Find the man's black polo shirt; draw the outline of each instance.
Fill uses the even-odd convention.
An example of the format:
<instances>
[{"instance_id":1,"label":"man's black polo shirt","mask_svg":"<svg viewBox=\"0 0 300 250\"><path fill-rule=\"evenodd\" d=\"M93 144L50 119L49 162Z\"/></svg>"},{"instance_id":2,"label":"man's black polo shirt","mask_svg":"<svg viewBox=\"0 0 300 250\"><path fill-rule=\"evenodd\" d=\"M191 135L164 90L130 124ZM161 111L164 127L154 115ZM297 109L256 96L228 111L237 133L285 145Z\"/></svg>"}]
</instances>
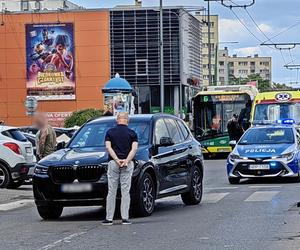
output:
<instances>
[{"instance_id":1,"label":"man's black polo shirt","mask_svg":"<svg viewBox=\"0 0 300 250\"><path fill-rule=\"evenodd\" d=\"M105 141L110 141L113 149L119 159L126 159L128 155L132 148L132 143L134 142L138 142L137 134L132 130L127 127L129 126L123 125L117 125L117 126L108 130L105 137ZM112 160L111 156L109 156L109 160Z\"/></svg>"}]
</instances>

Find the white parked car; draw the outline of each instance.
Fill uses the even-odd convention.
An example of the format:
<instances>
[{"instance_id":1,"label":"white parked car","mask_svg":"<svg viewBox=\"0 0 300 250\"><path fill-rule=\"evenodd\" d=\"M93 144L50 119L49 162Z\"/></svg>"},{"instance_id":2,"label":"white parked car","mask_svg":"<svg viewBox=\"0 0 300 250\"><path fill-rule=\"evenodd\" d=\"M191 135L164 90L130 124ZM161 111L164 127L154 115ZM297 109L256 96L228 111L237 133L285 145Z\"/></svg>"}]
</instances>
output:
<instances>
[{"instance_id":1,"label":"white parked car","mask_svg":"<svg viewBox=\"0 0 300 250\"><path fill-rule=\"evenodd\" d=\"M22 185L24 182L32 177L36 160L36 159L33 153L33 147L31 143L26 138L20 130L16 128L7 126L0 126L0 188L16 188Z\"/></svg>"}]
</instances>

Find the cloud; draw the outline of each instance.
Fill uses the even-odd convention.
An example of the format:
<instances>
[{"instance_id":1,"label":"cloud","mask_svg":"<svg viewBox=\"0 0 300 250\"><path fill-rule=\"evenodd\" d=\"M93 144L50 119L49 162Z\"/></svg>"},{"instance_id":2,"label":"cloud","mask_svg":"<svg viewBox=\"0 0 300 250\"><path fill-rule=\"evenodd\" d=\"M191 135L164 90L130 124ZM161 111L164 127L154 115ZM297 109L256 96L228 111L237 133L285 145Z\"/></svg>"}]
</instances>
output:
<instances>
[{"instance_id":1,"label":"cloud","mask_svg":"<svg viewBox=\"0 0 300 250\"><path fill-rule=\"evenodd\" d=\"M249 36L248 35L245 31L244 29L245 29L238 20L230 19L220 19L219 22L219 30L221 41L241 41L239 40L244 39Z\"/></svg>"},{"instance_id":2,"label":"cloud","mask_svg":"<svg viewBox=\"0 0 300 250\"><path fill-rule=\"evenodd\" d=\"M261 54L261 52L262 52L260 47L256 46L257 47L250 47L238 48L233 50L234 53L239 55L240 56L253 56L255 54Z\"/></svg>"},{"instance_id":3,"label":"cloud","mask_svg":"<svg viewBox=\"0 0 300 250\"><path fill-rule=\"evenodd\" d=\"M270 33L271 31L275 31L274 30L270 25L263 23L259 24L258 26L260 29L261 30L265 33Z\"/></svg>"}]
</instances>

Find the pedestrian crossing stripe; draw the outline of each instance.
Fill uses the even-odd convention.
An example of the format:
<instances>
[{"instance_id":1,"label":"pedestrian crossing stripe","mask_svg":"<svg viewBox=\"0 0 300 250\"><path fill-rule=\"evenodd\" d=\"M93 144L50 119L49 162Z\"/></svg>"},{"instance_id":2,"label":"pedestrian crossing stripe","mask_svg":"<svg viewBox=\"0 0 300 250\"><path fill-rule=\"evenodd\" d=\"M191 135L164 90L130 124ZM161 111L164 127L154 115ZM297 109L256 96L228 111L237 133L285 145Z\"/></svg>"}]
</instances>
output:
<instances>
[{"instance_id":1,"label":"pedestrian crossing stripe","mask_svg":"<svg viewBox=\"0 0 300 250\"><path fill-rule=\"evenodd\" d=\"M203 196L202 203L206 203L210 204L212 203L216 203L220 201L226 196L230 193L227 192L225 193L208 193Z\"/></svg>"},{"instance_id":2,"label":"pedestrian crossing stripe","mask_svg":"<svg viewBox=\"0 0 300 250\"><path fill-rule=\"evenodd\" d=\"M29 206L27 205L31 205L35 202L32 200L27 199L24 199L16 201L3 204L0 204L0 211L7 211L15 209L22 207Z\"/></svg>"},{"instance_id":3,"label":"pedestrian crossing stripe","mask_svg":"<svg viewBox=\"0 0 300 250\"><path fill-rule=\"evenodd\" d=\"M275 196L280 192L278 191L257 191L250 195L245 201L248 202L261 202L266 201L264 202L270 201L272 200L274 196Z\"/></svg>"}]
</instances>

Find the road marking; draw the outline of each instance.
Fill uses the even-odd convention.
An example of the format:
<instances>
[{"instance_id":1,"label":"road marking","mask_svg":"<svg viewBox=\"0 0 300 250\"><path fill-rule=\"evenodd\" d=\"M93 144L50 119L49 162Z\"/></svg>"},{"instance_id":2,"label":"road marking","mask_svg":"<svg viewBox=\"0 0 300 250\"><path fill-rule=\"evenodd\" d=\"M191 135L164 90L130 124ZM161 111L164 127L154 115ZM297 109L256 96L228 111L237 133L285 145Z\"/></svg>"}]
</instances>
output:
<instances>
[{"instance_id":1,"label":"road marking","mask_svg":"<svg viewBox=\"0 0 300 250\"><path fill-rule=\"evenodd\" d=\"M25 199L21 200L20 200L8 203L2 204L0 204L0 211L7 211L15 209L29 205L33 204L34 202L33 200Z\"/></svg>"},{"instance_id":2,"label":"road marking","mask_svg":"<svg viewBox=\"0 0 300 250\"><path fill-rule=\"evenodd\" d=\"M223 198L229 194L230 193L206 193L208 194L204 194L202 201L202 203L216 203L223 199Z\"/></svg>"},{"instance_id":3,"label":"road marking","mask_svg":"<svg viewBox=\"0 0 300 250\"><path fill-rule=\"evenodd\" d=\"M71 242L72 239L76 237L78 237L82 235L88 233L86 232L78 232L80 233L75 233L63 238L52 243L47 245L40 248L38 249L41 250L46 250L51 249L56 247L60 244L67 243Z\"/></svg>"},{"instance_id":4,"label":"road marking","mask_svg":"<svg viewBox=\"0 0 300 250\"><path fill-rule=\"evenodd\" d=\"M250 195L245 201L248 202L254 202L267 201L271 201L275 195L276 195L280 192L278 191L257 191Z\"/></svg>"},{"instance_id":5,"label":"road marking","mask_svg":"<svg viewBox=\"0 0 300 250\"><path fill-rule=\"evenodd\" d=\"M207 187L203 189L210 190L223 190L230 189L228 190L232 189L236 189L240 187Z\"/></svg>"},{"instance_id":6,"label":"road marking","mask_svg":"<svg viewBox=\"0 0 300 250\"><path fill-rule=\"evenodd\" d=\"M254 186L250 186L248 187L252 189L261 188L279 188L283 187L279 185L272 185L274 186L270 185L269 186L267 185L263 185L259 186L261 185L258 185Z\"/></svg>"}]
</instances>

